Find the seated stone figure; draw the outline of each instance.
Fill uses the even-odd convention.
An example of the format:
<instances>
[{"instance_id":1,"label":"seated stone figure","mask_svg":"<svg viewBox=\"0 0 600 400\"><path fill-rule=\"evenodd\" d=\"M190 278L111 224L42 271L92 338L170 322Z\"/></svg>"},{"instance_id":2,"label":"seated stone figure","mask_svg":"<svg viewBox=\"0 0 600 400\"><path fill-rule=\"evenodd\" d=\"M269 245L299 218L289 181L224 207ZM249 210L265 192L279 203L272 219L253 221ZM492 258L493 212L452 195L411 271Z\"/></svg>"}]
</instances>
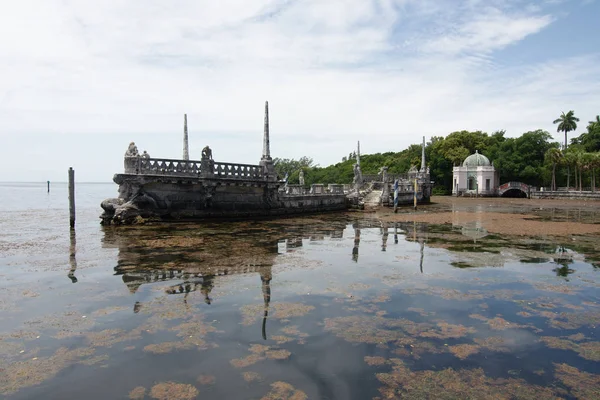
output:
<instances>
[{"instance_id":1,"label":"seated stone figure","mask_svg":"<svg viewBox=\"0 0 600 400\"><path fill-rule=\"evenodd\" d=\"M134 142L131 142L125 154L125 157L135 157L139 156L139 153L137 147Z\"/></svg>"},{"instance_id":2,"label":"seated stone figure","mask_svg":"<svg viewBox=\"0 0 600 400\"><path fill-rule=\"evenodd\" d=\"M212 151L208 145L204 147L202 151L202 158L205 158L212 159Z\"/></svg>"},{"instance_id":3,"label":"seated stone figure","mask_svg":"<svg viewBox=\"0 0 600 400\"><path fill-rule=\"evenodd\" d=\"M143 154L141 156L144 158L149 159L150 157L149 152L148 154L146 150L144 150Z\"/></svg>"}]
</instances>

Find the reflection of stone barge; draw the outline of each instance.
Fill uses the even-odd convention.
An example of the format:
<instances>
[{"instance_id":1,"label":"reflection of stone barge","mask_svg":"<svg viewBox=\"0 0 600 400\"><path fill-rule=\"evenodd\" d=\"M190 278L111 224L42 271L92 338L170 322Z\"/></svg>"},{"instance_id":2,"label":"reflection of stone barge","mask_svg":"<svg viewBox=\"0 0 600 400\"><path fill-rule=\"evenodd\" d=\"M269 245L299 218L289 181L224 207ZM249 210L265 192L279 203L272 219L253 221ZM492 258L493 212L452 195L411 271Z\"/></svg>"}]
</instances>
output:
<instances>
[{"instance_id":1,"label":"reflection of stone barge","mask_svg":"<svg viewBox=\"0 0 600 400\"><path fill-rule=\"evenodd\" d=\"M184 151L182 160L151 158L145 153L140 156L133 142L124 156L125 173L115 175L113 179L119 186L119 198L104 200L101 205L104 211L101 217L103 224L131 223L137 218L185 219L222 218L237 218L312 213L346 209L346 199L342 185L312 185L309 192L285 189L286 182L278 179L270 153L269 134L268 104L265 104L265 119L262 157L258 165L238 164L217 162L212 159L212 152L208 146L202 151L202 159L197 161L189 160L187 141L187 123L184 129Z\"/></svg>"}]
</instances>

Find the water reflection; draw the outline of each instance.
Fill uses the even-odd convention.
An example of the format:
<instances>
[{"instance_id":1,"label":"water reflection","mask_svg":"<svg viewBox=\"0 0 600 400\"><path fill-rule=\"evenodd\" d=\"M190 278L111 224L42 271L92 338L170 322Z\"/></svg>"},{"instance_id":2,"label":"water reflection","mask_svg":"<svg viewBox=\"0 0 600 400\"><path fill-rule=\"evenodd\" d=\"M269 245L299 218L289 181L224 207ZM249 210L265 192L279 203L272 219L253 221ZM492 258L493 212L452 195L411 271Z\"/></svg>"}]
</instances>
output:
<instances>
[{"instance_id":1,"label":"water reflection","mask_svg":"<svg viewBox=\"0 0 600 400\"><path fill-rule=\"evenodd\" d=\"M353 225L354 233L354 245L352 251L352 260L356 262L358 262L359 251L360 239L360 234L361 232L359 228Z\"/></svg>"},{"instance_id":2,"label":"water reflection","mask_svg":"<svg viewBox=\"0 0 600 400\"><path fill-rule=\"evenodd\" d=\"M232 234L225 229L207 229L197 225L188 225L172 229L168 227L143 227L121 230L110 227L104 228L103 247L118 249L118 262L114 269L115 275L119 276L132 294L138 293L142 285L173 281L179 281L164 288L166 295L181 296L183 303L187 304L188 296L198 291L202 294L205 304L211 305L214 300L211 293L221 277L244 274L259 274L263 301L263 320L261 330L263 339L267 341L267 322L271 297L272 268L280 249L279 243L284 244L284 252L293 252L303 248L303 241L318 242L327 238L338 239L343 238L346 222L333 222L329 227L302 226L294 225L264 232L253 230ZM143 302L136 301L133 308L136 314L144 307ZM356 244L357 250L359 239Z\"/></svg>"},{"instance_id":3,"label":"water reflection","mask_svg":"<svg viewBox=\"0 0 600 400\"><path fill-rule=\"evenodd\" d=\"M387 222L382 221L381 224L382 244L381 249L382 251L386 251L387 245L387 241L389 232L388 230L388 226Z\"/></svg>"},{"instance_id":4,"label":"water reflection","mask_svg":"<svg viewBox=\"0 0 600 400\"><path fill-rule=\"evenodd\" d=\"M434 226L413 222L383 222L375 218L354 219L339 217L300 220L196 225L186 224L104 229L103 247L115 249L109 266L116 276L107 278L111 286L91 293L78 292L78 299L87 303L33 324L39 332L19 334L32 340L25 347L4 347L10 356L10 388L35 387L20 398L39 398L46 389L56 398L118 398L130 393L157 394L160 381L206 388L203 398L321 398L397 398L405 395L404 389L410 385L419 397L471 398L482 392L486 398L501 398L504 391L512 398L525 398L552 387L556 371L594 373L599 354L592 330L599 322L595 294L597 277L570 240L563 245L531 238L520 240L491 235L473 238L451 225ZM93 381L109 381L116 382L94 396L82 396ZM76 237L72 236L70 249L71 275L76 274ZM123 384L113 378L127 369L136 371ZM507 268L488 268L497 257ZM44 376L42 370L57 365L56 373ZM456 259L463 263L460 270L449 266ZM40 380L19 380L23 377L41 376ZM36 342L38 337L51 338L52 342ZM80 267L85 267L85 259L80 252ZM484 266L474 271L465 267ZM348 261L350 251L355 264ZM85 367L71 368L81 362Z\"/></svg>"}]
</instances>

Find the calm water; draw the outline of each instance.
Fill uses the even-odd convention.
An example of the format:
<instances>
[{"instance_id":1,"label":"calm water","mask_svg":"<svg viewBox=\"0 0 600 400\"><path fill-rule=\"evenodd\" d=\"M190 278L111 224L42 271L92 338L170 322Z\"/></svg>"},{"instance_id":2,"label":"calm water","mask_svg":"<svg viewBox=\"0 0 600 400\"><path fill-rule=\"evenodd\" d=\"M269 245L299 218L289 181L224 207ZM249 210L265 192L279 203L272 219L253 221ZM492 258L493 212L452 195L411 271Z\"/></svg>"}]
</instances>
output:
<instances>
[{"instance_id":1,"label":"calm water","mask_svg":"<svg viewBox=\"0 0 600 400\"><path fill-rule=\"evenodd\" d=\"M77 184L77 232L69 233L66 184L54 184L49 195L44 184L0 184L0 398L78 399L161 398L244 399L501 398L600 398L600 344L596 336L600 322L598 237L517 238L489 235L477 227L380 222L373 214L342 214L253 222L233 222L104 228L99 225L100 200L117 195L115 184Z\"/></svg>"}]
</instances>

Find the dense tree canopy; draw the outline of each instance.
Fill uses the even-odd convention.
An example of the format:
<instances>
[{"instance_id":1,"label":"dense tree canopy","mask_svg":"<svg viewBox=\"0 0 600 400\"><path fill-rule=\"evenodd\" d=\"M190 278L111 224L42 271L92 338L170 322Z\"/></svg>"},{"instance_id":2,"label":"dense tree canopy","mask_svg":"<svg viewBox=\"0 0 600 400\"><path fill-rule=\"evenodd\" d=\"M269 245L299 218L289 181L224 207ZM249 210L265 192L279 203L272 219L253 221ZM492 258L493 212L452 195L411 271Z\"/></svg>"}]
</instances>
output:
<instances>
[{"instance_id":1,"label":"dense tree canopy","mask_svg":"<svg viewBox=\"0 0 600 400\"><path fill-rule=\"evenodd\" d=\"M490 134L480 131L459 131L450 133L445 137L434 135L426 145L426 159L434 185L435 194L451 193L453 166L460 165L467 156L477 151L485 155L492 161L500 176L500 182L519 181L535 186L560 186L571 185L571 180L581 188L595 185L596 169L600 168L600 116L596 116L595 120L589 122L586 132L571 140L571 146L566 150L560 150L560 144L553 141L550 133L543 130L528 131L515 138L505 137L506 132L502 130ZM304 170L306 185L317 183L351 183L353 179L353 166L356 162L356 152L350 152L339 163L325 167L314 166L312 159L304 157L299 160L287 159L275 159L276 170L282 179L288 173L290 183L297 183L300 169ZM390 173L406 173L411 166L421 166L421 145L414 144L401 151L361 155L361 169L364 174L377 174L382 166L387 166ZM575 117L573 111L569 111L553 122L558 123L558 131L567 133L576 130L579 119Z\"/></svg>"}]
</instances>

